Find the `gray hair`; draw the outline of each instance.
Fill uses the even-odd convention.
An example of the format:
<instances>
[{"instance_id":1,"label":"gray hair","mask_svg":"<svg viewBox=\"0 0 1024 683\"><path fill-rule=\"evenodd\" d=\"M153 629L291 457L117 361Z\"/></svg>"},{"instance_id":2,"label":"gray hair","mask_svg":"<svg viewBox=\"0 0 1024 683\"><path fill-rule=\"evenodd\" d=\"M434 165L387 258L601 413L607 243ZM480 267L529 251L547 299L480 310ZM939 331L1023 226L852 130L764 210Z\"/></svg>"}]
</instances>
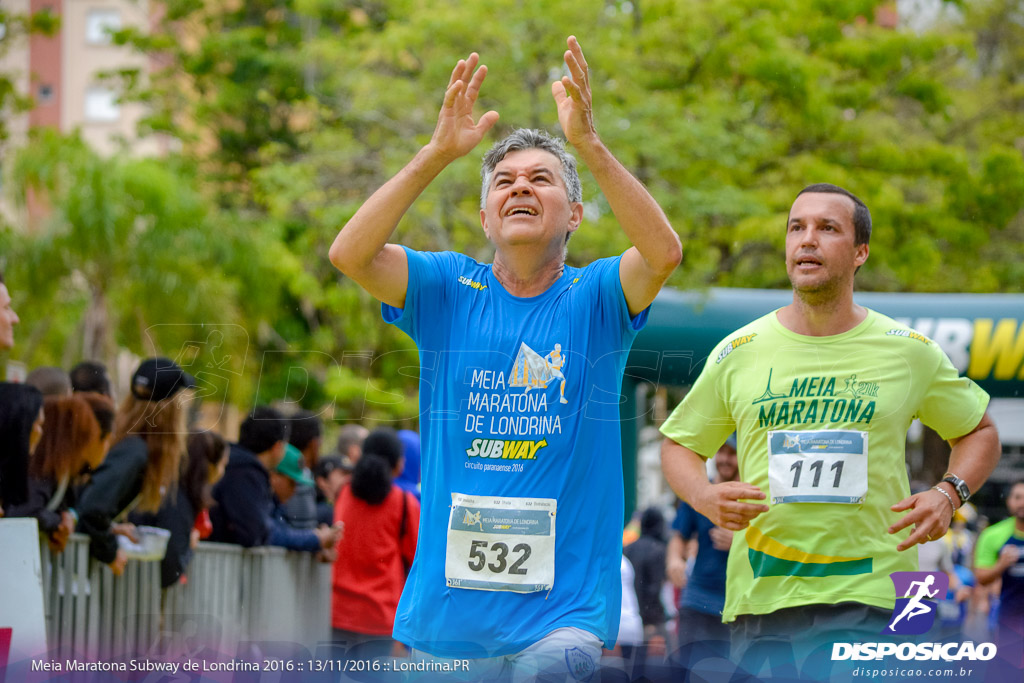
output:
<instances>
[{"instance_id":1,"label":"gray hair","mask_svg":"<svg viewBox=\"0 0 1024 683\"><path fill-rule=\"evenodd\" d=\"M582 188L578 173L575 159L566 149L562 141L540 130L534 129L517 129L494 145L484 156L481 171L482 180L481 199L481 208L485 208L491 177L496 166L509 152L533 149L539 149L550 153L559 159L561 166L561 174L570 202L582 202Z\"/></svg>"}]
</instances>

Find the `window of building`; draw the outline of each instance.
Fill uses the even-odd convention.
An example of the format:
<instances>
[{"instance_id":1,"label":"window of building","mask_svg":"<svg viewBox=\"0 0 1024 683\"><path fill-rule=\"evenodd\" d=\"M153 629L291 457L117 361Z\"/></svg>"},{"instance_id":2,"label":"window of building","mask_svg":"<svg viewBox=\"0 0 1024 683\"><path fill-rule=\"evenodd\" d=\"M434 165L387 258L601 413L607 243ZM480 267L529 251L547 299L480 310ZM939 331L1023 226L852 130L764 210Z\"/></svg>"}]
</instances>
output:
<instances>
[{"instance_id":1,"label":"window of building","mask_svg":"<svg viewBox=\"0 0 1024 683\"><path fill-rule=\"evenodd\" d=\"M120 119L120 105L117 101L117 94L108 88L95 86L86 90L85 97L85 120L92 122L113 122Z\"/></svg>"},{"instance_id":2,"label":"window of building","mask_svg":"<svg viewBox=\"0 0 1024 683\"><path fill-rule=\"evenodd\" d=\"M115 9L92 9L87 12L86 23L86 39L89 44L111 44L111 33L120 30L122 26L120 12Z\"/></svg>"},{"instance_id":3,"label":"window of building","mask_svg":"<svg viewBox=\"0 0 1024 683\"><path fill-rule=\"evenodd\" d=\"M46 104L53 100L53 89L51 85L47 84L39 84L37 92L37 100L38 104Z\"/></svg>"}]
</instances>

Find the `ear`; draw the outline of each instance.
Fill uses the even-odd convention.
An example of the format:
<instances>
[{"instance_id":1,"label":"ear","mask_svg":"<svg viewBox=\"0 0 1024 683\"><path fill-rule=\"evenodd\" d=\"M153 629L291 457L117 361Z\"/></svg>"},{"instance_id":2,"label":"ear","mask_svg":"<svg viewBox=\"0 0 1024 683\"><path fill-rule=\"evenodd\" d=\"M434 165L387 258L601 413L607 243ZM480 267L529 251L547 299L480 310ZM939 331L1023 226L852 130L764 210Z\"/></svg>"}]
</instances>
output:
<instances>
[{"instance_id":1,"label":"ear","mask_svg":"<svg viewBox=\"0 0 1024 683\"><path fill-rule=\"evenodd\" d=\"M571 213L568 228L568 233L571 234L575 232L581 225L583 217L583 204L579 202L573 202L571 205Z\"/></svg>"},{"instance_id":2,"label":"ear","mask_svg":"<svg viewBox=\"0 0 1024 683\"><path fill-rule=\"evenodd\" d=\"M483 208L480 211L480 222L486 237L490 240L490 236L486 218L486 212Z\"/></svg>"},{"instance_id":3,"label":"ear","mask_svg":"<svg viewBox=\"0 0 1024 683\"><path fill-rule=\"evenodd\" d=\"M855 246L856 255L855 256L855 266L859 268L861 266L867 261L869 254L869 244L866 243Z\"/></svg>"},{"instance_id":4,"label":"ear","mask_svg":"<svg viewBox=\"0 0 1024 683\"><path fill-rule=\"evenodd\" d=\"M276 467L281 461L285 453L286 443L283 439L274 444L271 450L272 456L273 467Z\"/></svg>"}]
</instances>

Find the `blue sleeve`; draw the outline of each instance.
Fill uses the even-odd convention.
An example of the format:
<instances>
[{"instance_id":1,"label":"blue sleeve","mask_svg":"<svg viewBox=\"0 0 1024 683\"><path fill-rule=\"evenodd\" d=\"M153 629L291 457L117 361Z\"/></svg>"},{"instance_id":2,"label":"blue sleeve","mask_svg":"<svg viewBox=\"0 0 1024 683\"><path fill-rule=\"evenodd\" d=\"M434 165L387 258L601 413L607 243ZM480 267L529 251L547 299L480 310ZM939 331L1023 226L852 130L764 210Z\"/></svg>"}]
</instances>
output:
<instances>
[{"instance_id":1,"label":"blue sleeve","mask_svg":"<svg viewBox=\"0 0 1024 683\"><path fill-rule=\"evenodd\" d=\"M445 301L449 295L451 282L458 278L456 260L458 256L451 252L420 252L403 246L407 255L408 267L408 282L404 309L381 303L382 316L385 322L395 325L405 332L415 341L419 342L423 332L423 317L427 309L436 310L439 303Z\"/></svg>"},{"instance_id":2,"label":"blue sleeve","mask_svg":"<svg viewBox=\"0 0 1024 683\"><path fill-rule=\"evenodd\" d=\"M676 517L673 523L672 528L680 533L683 539L689 539L697 532L696 519L693 509L687 503L683 502L679 506Z\"/></svg>"},{"instance_id":3,"label":"blue sleeve","mask_svg":"<svg viewBox=\"0 0 1024 683\"><path fill-rule=\"evenodd\" d=\"M285 522L272 516L270 520L271 528L268 545L279 546L290 550L314 552L318 552L321 548L320 540L313 531L308 529L298 529L291 527Z\"/></svg>"},{"instance_id":4,"label":"blue sleeve","mask_svg":"<svg viewBox=\"0 0 1024 683\"><path fill-rule=\"evenodd\" d=\"M594 269L598 282L598 296L595 308L597 316L604 320L604 324L609 327L623 330L623 338L631 341L646 324L650 309L650 305L635 316L630 316L619 272L622 255L600 259L591 264L587 269Z\"/></svg>"}]
</instances>

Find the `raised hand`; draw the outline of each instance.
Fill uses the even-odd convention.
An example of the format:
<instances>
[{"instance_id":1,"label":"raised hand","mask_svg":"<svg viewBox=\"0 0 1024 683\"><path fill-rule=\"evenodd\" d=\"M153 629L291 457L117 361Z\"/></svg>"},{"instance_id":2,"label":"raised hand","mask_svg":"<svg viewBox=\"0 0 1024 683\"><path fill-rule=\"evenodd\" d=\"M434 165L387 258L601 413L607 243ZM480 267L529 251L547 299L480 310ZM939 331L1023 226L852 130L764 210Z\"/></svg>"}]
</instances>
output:
<instances>
[{"instance_id":1,"label":"raised hand","mask_svg":"<svg viewBox=\"0 0 1024 683\"><path fill-rule=\"evenodd\" d=\"M473 119L473 110L480 88L487 73L487 67L482 65L477 69L479 57L474 51L467 59L459 61L452 72L439 115L437 124L430 143L439 154L450 161L465 155L474 148L499 118L498 112L492 110L482 115L476 123Z\"/></svg>"},{"instance_id":2,"label":"raised hand","mask_svg":"<svg viewBox=\"0 0 1024 683\"><path fill-rule=\"evenodd\" d=\"M591 91L589 79L588 66L579 43L573 35L567 39L568 50L564 54L564 61L571 74L552 83L551 89L557 108L559 121L566 138L574 147L578 147L597 135L593 120Z\"/></svg>"}]
</instances>

